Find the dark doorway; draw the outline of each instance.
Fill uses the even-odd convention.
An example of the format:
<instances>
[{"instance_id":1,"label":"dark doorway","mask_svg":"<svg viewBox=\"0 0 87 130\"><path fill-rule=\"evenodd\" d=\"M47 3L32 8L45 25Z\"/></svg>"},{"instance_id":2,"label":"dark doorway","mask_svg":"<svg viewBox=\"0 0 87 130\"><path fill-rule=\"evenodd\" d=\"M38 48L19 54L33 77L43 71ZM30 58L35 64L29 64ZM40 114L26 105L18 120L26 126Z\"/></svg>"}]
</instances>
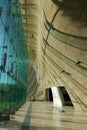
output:
<instances>
[{"instance_id":1,"label":"dark doorway","mask_svg":"<svg viewBox=\"0 0 87 130\"><path fill-rule=\"evenodd\" d=\"M49 101L53 101L52 91L51 88L47 88L49 89L46 89L46 100Z\"/></svg>"},{"instance_id":2,"label":"dark doorway","mask_svg":"<svg viewBox=\"0 0 87 130\"><path fill-rule=\"evenodd\" d=\"M52 91L50 87L49 92L49 101L53 101Z\"/></svg>"},{"instance_id":3,"label":"dark doorway","mask_svg":"<svg viewBox=\"0 0 87 130\"><path fill-rule=\"evenodd\" d=\"M64 104L62 105L67 106L73 106L72 102L68 93L65 87L60 87L60 90L63 96L64 102Z\"/></svg>"}]
</instances>

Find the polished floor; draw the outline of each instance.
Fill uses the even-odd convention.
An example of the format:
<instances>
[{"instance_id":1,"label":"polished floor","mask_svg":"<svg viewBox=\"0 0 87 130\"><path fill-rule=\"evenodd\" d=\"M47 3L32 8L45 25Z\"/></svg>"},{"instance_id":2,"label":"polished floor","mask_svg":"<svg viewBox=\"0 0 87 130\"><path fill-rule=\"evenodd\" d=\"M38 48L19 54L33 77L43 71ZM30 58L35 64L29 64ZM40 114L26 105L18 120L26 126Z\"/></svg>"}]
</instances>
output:
<instances>
[{"instance_id":1,"label":"polished floor","mask_svg":"<svg viewBox=\"0 0 87 130\"><path fill-rule=\"evenodd\" d=\"M75 112L73 108L74 107L66 107L68 106L61 108L54 108L52 102L39 102L35 101L33 102L27 101L16 113L14 116L11 116L11 120L9 122L5 123L1 122L0 125L0 130L87 130L87 112Z\"/></svg>"}]
</instances>

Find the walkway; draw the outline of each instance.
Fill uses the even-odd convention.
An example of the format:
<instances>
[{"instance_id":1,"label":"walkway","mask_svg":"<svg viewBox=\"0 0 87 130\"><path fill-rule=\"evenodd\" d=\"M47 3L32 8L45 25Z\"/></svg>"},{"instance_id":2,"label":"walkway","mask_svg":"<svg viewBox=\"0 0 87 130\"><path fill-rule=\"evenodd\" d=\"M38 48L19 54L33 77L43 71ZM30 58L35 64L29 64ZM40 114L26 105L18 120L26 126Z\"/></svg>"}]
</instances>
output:
<instances>
[{"instance_id":1,"label":"walkway","mask_svg":"<svg viewBox=\"0 0 87 130\"><path fill-rule=\"evenodd\" d=\"M15 116L11 117L11 120L7 123L3 125L3 122L0 126L0 130L87 130L87 114L86 112L80 113L82 112L73 112L75 111L71 108L73 107L63 107L64 111L61 109L55 108L54 110L53 105L51 102L38 102L34 101L36 102L27 102L16 112Z\"/></svg>"}]
</instances>

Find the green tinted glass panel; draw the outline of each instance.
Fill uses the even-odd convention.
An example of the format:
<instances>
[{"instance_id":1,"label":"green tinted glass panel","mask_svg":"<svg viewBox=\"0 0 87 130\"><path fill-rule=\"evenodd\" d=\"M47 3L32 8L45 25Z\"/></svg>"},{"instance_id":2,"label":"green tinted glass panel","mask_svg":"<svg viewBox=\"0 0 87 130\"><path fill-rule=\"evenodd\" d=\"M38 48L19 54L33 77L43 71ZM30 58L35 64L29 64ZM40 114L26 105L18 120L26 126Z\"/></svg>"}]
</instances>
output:
<instances>
[{"instance_id":1,"label":"green tinted glass panel","mask_svg":"<svg viewBox=\"0 0 87 130\"><path fill-rule=\"evenodd\" d=\"M0 0L0 114L7 113L5 114L9 114L12 112L23 103L26 99L27 94L28 74L28 69L29 63L28 59L28 54L26 46L26 40L24 36L24 34L21 17L20 8L17 2L17 0Z\"/></svg>"}]
</instances>

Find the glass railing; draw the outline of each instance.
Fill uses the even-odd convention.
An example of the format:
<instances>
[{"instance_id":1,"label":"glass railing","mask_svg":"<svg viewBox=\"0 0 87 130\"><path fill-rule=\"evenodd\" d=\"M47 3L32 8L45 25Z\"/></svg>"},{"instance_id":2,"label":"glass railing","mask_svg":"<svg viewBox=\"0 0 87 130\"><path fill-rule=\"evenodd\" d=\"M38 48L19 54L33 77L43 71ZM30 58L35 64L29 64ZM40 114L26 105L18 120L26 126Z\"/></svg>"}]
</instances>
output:
<instances>
[{"instance_id":1,"label":"glass railing","mask_svg":"<svg viewBox=\"0 0 87 130\"><path fill-rule=\"evenodd\" d=\"M27 93L26 95L27 90L27 86L28 82L27 78L28 76L28 69L29 63L28 59L28 54L26 46L26 40L24 36L24 32L22 24L21 14L20 11L20 7L18 4L17 0L0 0L0 115L4 114L8 114L8 115L14 112L26 99Z\"/></svg>"}]
</instances>

